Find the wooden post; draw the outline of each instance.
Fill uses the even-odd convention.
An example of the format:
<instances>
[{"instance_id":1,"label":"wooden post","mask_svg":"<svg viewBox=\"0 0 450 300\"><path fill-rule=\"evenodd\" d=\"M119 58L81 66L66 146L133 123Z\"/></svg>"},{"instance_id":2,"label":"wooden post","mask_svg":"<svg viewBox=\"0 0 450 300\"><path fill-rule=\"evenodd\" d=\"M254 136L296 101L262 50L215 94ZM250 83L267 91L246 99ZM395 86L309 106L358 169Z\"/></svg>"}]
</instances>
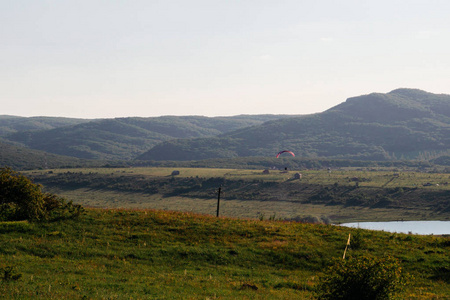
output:
<instances>
[{"instance_id":1,"label":"wooden post","mask_svg":"<svg viewBox=\"0 0 450 300\"><path fill-rule=\"evenodd\" d=\"M343 257L344 260L345 258L348 247L350 244L350 233L348 239L344 252Z\"/></svg>"},{"instance_id":2,"label":"wooden post","mask_svg":"<svg viewBox=\"0 0 450 300\"><path fill-rule=\"evenodd\" d=\"M219 217L220 202L221 186L220 186L218 190L218 195L217 210L217 215L215 216Z\"/></svg>"}]
</instances>

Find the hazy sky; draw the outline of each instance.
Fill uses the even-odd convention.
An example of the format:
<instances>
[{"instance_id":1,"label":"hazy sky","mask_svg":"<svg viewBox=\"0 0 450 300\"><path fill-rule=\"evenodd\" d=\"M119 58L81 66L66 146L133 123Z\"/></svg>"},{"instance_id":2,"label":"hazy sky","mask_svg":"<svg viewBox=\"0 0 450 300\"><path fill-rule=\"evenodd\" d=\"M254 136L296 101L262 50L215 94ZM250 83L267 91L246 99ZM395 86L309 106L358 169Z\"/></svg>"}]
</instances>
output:
<instances>
[{"instance_id":1,"label":"hazy sky","mask_svg":"<svg viewBox=\"0 0 450 300\"><path fill-rule=\"evenodd\" d=\"M367 1L325 0L276 0L272 1L216 0L103 0L0 0L0 114L27 116L58 116L92 118L107 117L178 115L204 115L209 116L247 114L306 114L323 111L344 101L349 97L376 92L384 93L400 87L419 88L430 92L450 94L450 1L378 0Z\"/></svg>"}]
</instances>

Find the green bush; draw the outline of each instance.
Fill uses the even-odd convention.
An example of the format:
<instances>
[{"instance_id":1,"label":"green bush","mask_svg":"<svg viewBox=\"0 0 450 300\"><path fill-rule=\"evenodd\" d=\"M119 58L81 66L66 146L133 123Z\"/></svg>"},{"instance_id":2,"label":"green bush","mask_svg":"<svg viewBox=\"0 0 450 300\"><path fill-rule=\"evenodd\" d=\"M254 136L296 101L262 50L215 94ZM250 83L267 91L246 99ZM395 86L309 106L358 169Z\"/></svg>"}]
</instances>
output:
<instances>
[{"instance_id":1,"label":"green bush","mask_svg":"<svg viewBox=\"0 0 450 300\"><path fill-rule=\"evenodd\" d=\"M401 273L402 269L398 261L391 257L381 258L363 256L356 258L350 258L346 260L337 260L327 273L321 277L316 291L318 299L327 300L345 299L346 300L375 300L394 299L395 294L404 288L404 279Z\"/></svg>"},{"instance_id":2,"label":"green bush","mask_svg":"<svg viewBox=\"0 0 450 300\"><path fill-rule=\"evenodd\" d=\"M83 212L83 208L79 205L75 205L71 202L66 203L64 199L52 194L42 192L40 185L34 183L28 178L16 172L9 168L0 168L0 221L9 221L26 220L35 221L73 217L77 216Z\"/></svg>"},{"instance_id":3,"label":"green bush","mask_svg":"<svg viewBox=\"0 0 450 300\"><path fill-rule=\"evenodd\" d=\"M44 203L44 199L39 185L33 184L27 177L23 176L9 168L2 168L0 172L0 217L4 220L23 220L27 219L32 220L37 220L41 219L45 216Z\"/></svg>"},{"instance_id":4,"label":"green bush","mask_svg":"<svg viewBox=\"0 0 450 300\"><path fill-rule=\"evenodd\" d=\"M355 233L351 236L350 248L353 250L361 250L366 248L366 242L363 237L364 230L360 229L357 229Z\"/></svg>"},{"instance_id":5,"label":"green bush","mask_svg":"<svg viewBox=\"0 0 450 300\"><path fill-rule=\"evenodd\" d=\"M17 273L15 266L7 266L3 268L0 268L0 280L4 282L14 281L19 280L22 276L22 274L21 273Z\"/></svg>"}]
</instances>

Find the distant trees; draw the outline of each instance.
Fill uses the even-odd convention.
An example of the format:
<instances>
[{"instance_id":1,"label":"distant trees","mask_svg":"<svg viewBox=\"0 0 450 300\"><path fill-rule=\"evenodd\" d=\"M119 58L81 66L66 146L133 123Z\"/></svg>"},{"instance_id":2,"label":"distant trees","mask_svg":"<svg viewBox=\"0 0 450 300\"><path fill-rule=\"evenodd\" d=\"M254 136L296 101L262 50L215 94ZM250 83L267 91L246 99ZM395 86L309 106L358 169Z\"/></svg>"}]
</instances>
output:
<instances>
[{"instance_id":1,"label":"distant trees","mask_svg":"<svg viewBox=\"0 0 450 300\"><path fill-rule=\"evenodd\" d=\"M81 214L84 210L80 205L76 205L71 202L67 202L62 198L49 193L42 193L40 185L34 183L28 178L9 168L0 168L0 221L6 221L27 220L34 221L51 220L65 218L75 217Z\"/></svg>"}]
</instances>

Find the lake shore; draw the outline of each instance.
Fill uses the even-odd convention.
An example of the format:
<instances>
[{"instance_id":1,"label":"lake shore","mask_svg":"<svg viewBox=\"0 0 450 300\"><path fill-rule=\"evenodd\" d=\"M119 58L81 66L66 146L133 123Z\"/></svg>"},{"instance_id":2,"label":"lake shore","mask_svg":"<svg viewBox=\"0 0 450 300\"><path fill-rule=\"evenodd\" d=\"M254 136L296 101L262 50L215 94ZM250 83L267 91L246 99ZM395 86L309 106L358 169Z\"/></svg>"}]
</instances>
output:
<instances>
[{"instance_id":1,"label":"lake shore","mask_svg":"<svg viewBox=\"0 0 450 300\"><path fill-rule=\"evenodd\" d=\"M365 229L386 231L389 232L403 233L425 235L450 235L450 221L393 221L389 222L367 222L345 223L339 225L341 226Z\"/></svg>"}]
</instances>

